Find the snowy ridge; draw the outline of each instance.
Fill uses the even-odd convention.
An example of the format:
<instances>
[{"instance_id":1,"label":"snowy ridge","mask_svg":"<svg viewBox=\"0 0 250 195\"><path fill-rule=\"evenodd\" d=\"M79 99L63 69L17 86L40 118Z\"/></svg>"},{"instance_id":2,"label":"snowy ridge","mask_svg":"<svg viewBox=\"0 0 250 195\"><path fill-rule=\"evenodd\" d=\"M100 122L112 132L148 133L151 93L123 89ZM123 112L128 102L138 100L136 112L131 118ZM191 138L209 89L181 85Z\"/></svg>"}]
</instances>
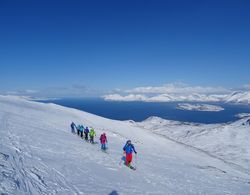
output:
<instances>
[{"instance_id":1,"label":"snowy ridge","mask_svg":"<svg viewBox=\"0 0 250 195\"><path fill-rule=\"evenodd\" d=\"M134 101L155 102L223 102L227 103L244 104L250 104L250 91L247 91L243 92L236 92L229 94L200 94L196 93L186 94L175 94L171 93L167 94L161 94L153 96L148 96L141 94L132 94L121 96L123 95L117 94L112 94L106 95L105 94L104 99L108 101Z\"/></svg>"},{"instance_id":2,"label":"snowy ridge","mask_svg":"<svg viewBox=\"0 0 250 195\"><path fill-rule=\"evenodd\" d=\"M226 102L232 103L245 104L250 104L250 92L236 92L232 93L233 94L227 96L224 100Z\"/></svg>"},{"instance_id":3,"label":"snowy ridge","mask_svg":"<svg viewBox=\"0 0 250 195\"><path fill-rule=\"evenodd\" d=\"M223 98L227 97L224 95L209 95L193 93L194 94L161 94L153 96L148 97L148 96L140 94L131 94L123 96L119 94L115 94L105 95L104 98L105 100L110 101L135 101L154 102L173 102L177 101L184 102L182 101L195 102L214 102L223 101Z\"/></svg>"},{"instance_id":4,"label":"snowy ridge","mask_svg":"<svg viewBox=\"0 0 250 195\"><path fill-rule=\"evenodd\" d=\"M84 112L52 104L46 104L28 101L22 98L0 96L0 193L13 194L117 194L247 194L250 189L250 175L245 172L218 159L201 152L177 143L157 134L135 125L135 123L110 120ZM76 123L94 127L99 136L104 130L108 135L109 149L108 154L101 152L98 144L92 146L70 132L69 125L72 121ZM127 139L132 139L139 155L134 160L134 164L138 170L133 171L119 164L122 154L122 147ZM161 122L181 125L182 123L170 121Z\"/></svg>"}]
</instances>

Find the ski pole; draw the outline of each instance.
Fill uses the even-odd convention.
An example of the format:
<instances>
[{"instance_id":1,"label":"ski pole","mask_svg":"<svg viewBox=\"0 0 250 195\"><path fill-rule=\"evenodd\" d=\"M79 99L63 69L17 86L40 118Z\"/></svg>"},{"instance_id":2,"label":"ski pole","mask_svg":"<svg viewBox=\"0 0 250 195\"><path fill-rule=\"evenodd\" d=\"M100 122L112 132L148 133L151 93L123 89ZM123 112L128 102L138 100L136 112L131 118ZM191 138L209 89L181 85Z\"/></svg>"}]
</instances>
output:
<instances>
[{"instance_id":1,"label":"ski pole","mask_svg":"<svg viewBox=\"0 0 250 195\"><path fill-rule=\"evenodd\" d=\"M124 155L124 151L120 160L119 165L121 165L124 160L125 156Z\"/></svg>"}]
</instances>

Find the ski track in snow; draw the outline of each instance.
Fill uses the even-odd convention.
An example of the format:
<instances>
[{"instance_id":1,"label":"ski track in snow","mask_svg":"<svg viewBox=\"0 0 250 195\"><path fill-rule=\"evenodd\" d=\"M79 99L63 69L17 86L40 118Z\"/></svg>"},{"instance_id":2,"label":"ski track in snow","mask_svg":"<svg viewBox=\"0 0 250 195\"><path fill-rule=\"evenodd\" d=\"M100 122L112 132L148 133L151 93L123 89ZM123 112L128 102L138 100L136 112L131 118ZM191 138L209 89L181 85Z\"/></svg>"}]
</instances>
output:
<instances>
[{"instance_id":1,"label":"ski track in snow","mask_svg":"<svg viewBox=\"0 0 250 195\"><path fill-rule=\"evenodd\" d=\"M13 132L10 124L8 124L8 116L4 116L1 122L4 130L8 132L7 137L8 140L3 143L9 143L9 148L13 149L11 154L2 154L8 156L3 164L1 163L2 166L7 168L8 172L2 172L3 177L9 178L8 180L4 180L10 182L6 185L11 186L6 193L31 194L57 194L65 192L75 194L79 194L75 189L70 186L63 176L55 169L51 169L41 162L39 158L35 160L39 160L34 163L32 163L34 160L30 147L20 140L17 134ZM1 182L0 187L1 191L5 191Z\"/></svg>"},{"instance_id":2,"label":"ski track in snow","mask_svg":"<svg viewBox=\"0 0 250 195\"><path fill-rule=\"evenodd\" d=\"M114 121L83 112L51 104L41 104L20 99L0 97L0 194L107 194L111 193L126 194L247 194L250 190L250 177L248 173L203 152L158 135L123 121ZM108 153L101 152L99 144L90 144L70 132L69 125L71 121L94 127L98 135L104 131L108 133ZM123 145L127 139L132 139L139 154L133 157L134 166L138 167L136 171L131 170L121 164L122 150Z\"/></svg>"}]
</instances>

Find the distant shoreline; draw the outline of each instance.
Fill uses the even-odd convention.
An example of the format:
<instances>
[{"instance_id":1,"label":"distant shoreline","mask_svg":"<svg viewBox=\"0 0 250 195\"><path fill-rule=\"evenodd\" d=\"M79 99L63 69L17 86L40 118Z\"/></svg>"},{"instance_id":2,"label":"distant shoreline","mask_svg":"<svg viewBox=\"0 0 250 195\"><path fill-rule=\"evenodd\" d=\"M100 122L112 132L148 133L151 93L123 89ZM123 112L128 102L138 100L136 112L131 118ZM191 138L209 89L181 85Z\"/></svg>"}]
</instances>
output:
<instances>
[{"instance_id":1,"label":"distant shoreline","mask_svg":"<svg viewBox=\"0 0 250 195\"><path fill-rule=\"evenodd\" d=\"M250 113L250 106L219 103L212 103L208 102L207 104L211 104L223 107L225 110L218 112L207 112L193 111L177 109L175 108L181 103L186 103L184 102L170 102L166 103L160 102L156 103L152 102L126 102L106 101L100 98L76 98L67 98L63 99L52 100L38 101L40 102L49 103L53 103L64 106L88 112L96 115L115 120L132 120L136 122L140 122L152 116L156 116L164 119L185 122L201 123L205 124L224 123L235 121L238 119L237 114L244 113ZM201 102L198 104L206 104L205 102ZM192 102L192 104L196 104L196 102Z\"/></svg>"},{"instance_id":2,"label":"distant shoreline","mask_svg":"<svg viewBox=\"0 0 250 195\"><path fill-rule=\"evenodd\" d=\"M220 106L216 105L204 104L197 104L185 103L181 103L177 105L177 109L184 110L193 111L210 112L219 112L224 110L224 108Z\"/></svg>"}]
</instances>

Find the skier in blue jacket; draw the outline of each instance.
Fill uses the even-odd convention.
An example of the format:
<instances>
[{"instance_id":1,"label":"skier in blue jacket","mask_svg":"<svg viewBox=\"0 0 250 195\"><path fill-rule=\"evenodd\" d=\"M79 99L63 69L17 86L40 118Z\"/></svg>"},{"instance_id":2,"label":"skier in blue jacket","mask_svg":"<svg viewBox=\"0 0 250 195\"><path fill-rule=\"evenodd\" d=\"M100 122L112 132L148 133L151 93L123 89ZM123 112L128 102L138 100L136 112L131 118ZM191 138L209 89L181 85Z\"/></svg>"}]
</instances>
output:
<instances>
[{"instance_id":1,"label":"skier in blue jacket","mask_svg":"<svg viewBox=\"0 0 250 195\"><path fill-rule=\"evenodd\" d=\"M132 158L132 153L134 152L136 155L137 153L134 146L131 142L131 140L128 140L123 148L124 153L126 154L126 158L125 165L127 165L129 167L131 166Z\"/></svg>"},{"instance_id":2,"label":"skier in blue jacket","mask_svg":"<svg viewBox=\"0 0 250 195\"><path fill-rule=\"evenodd\" d=\"M80 133L81 125L78 125L76 129L77 129L77 134L79 137Z\"/></svg>"},{"instance_id":3,"label":"skier in blue jacket","mask_svg":"<svg viewBox=\"0 0 250 195\"><path fill-rule=\"evenodd\" d=\"M80 134L81 138L83 138L83 134L84 128L82 124L80 127Z\"/></svg>"}]
</instances>

